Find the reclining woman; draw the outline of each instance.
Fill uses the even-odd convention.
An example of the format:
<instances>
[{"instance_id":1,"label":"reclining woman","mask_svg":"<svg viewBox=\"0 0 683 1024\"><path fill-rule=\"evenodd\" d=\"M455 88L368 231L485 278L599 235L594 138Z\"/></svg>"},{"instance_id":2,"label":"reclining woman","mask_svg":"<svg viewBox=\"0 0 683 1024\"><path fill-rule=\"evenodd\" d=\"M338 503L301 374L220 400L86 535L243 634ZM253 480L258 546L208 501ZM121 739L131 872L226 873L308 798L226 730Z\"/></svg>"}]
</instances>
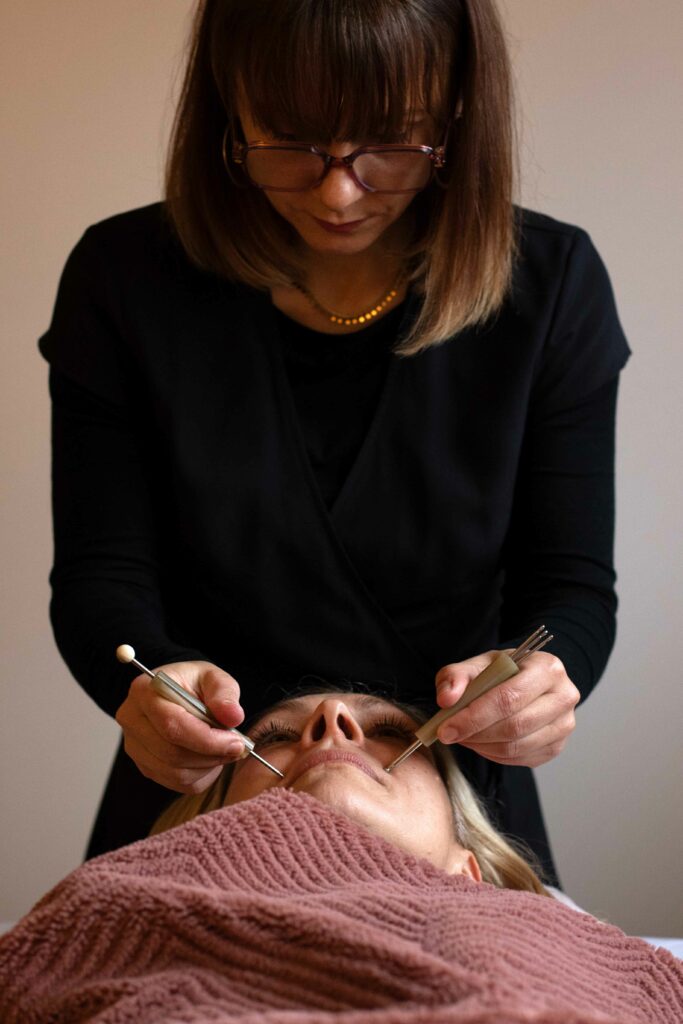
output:
<instances>
[{"instance_id":1,"label":"reclining woman","mask_svg":"<svg viewBox=\"0 0 683 1024\"><path fill-rule=\"evenodd\" d=\"M6 1022L156 1021L333 1022L340 1024L461 1021L474 1022L675 1022L683 1015L683 964L670 955L549 897L531 866L490 826L446 746L420 750L389 775L383 769L410 739L422 714L367 693L321 692L287 698L259 717L248 730L259 751L285 774L281 780L250 756L226 767L207 793L179 798L160 818L151 837L86 863L55 888L0 944L0 1017Z\"/></svg>"}]
</instances>

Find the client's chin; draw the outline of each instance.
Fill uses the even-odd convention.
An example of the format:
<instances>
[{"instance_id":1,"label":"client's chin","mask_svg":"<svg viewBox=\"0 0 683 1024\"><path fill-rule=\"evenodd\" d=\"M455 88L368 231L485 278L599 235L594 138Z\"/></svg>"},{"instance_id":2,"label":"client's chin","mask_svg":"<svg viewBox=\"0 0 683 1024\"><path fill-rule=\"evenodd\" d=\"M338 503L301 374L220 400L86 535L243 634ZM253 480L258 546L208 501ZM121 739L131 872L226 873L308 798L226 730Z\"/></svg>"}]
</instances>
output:
<instances>
[{"instance_id":1,"label":"client's chin","mask_svg":"<svg viewBox=\"0 0 683 1024\"><path fill-rule=\"evenodd\" d=\"M311 768L295 779L289 788L294 792L305 792L326 804L340 811L364 827L390 841L395 841L387 832L387 824L386 791L381 784L352 763L341 761L331 761Z\"/></svg>"}]
</instances>

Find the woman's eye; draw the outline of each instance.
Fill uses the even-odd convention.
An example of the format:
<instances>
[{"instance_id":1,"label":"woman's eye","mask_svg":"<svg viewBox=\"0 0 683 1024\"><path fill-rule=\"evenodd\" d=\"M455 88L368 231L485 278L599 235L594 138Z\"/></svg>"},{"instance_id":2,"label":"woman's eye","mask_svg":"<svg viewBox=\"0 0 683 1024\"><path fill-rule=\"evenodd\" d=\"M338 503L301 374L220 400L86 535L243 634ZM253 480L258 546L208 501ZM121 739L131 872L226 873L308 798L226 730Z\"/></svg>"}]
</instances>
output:
<instances>
[{"instance_id":1,"label":"woman's eye","mask_svg":"<svg viewBox=\"0 0 683 1024\"><path fill-rule=\"evenodd\" d=\"M256 747L260 747L283 743L297 742L300 738L298 733L292 729L284 727L272 727L253 734L252 738Z\"/></svg>"},{"instance_id":2,"label":"woman's eye","mask_svg":"<svg viewBox=\"0 0 683 1024\"><path fill-rule=\"evenodd\" d=\"M375 724L366 731L366 736L370 738L382 737L402 740L412 740L415 731L408 726L399 723L389 722L381 722Z\"/></svg>"}]
</instances>

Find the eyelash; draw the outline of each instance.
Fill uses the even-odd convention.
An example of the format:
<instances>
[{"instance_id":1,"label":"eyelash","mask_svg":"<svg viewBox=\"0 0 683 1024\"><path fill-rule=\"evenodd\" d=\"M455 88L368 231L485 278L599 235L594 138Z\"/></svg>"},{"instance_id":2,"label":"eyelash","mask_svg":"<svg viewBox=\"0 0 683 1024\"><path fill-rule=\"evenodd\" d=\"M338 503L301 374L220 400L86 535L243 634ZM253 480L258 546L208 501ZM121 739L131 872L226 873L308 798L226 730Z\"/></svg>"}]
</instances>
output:
<instances>
[{"instance_id":1,"label":"eyelash","mask_svg":"<svg viewBox=\"0 0 683 1024\"><path fill-rule=\"evenodd\" d=\"M277 720L272 720L252 731L251 738L254 742L255 746L261 746L280 741L299 741L300 735L293 728Z\"/></svg>"},{"instance_id":2,"label":"eyelash","mask_svg":"<svg viewBox=\"0 0 683 1024\"><path fill-rule=\"evenodd\" d=\"M297 742L300 738L300 734L293 728L278 720L272 720L252 731L251 738L256 746L262 746L282 742ZM403 740L413 739L414 731L402 718L393 714L387 714L374 722L364 730L366 738L372 738L383 735Z\"/></svg>"},{"instance_id":3,"label":"eyelash","mask_svg":"<svg viewBox=\"0 0 683 1024\"><path fill-rule=\"evenodd\" d=\"M413 739L414 733L414 729L406 723L404 719L394 714L387 714L370 726L365 731L365 735L370 738L380 735L390 735L394 738L399 738L403 740Z\"/></svg>"}]
</instances>

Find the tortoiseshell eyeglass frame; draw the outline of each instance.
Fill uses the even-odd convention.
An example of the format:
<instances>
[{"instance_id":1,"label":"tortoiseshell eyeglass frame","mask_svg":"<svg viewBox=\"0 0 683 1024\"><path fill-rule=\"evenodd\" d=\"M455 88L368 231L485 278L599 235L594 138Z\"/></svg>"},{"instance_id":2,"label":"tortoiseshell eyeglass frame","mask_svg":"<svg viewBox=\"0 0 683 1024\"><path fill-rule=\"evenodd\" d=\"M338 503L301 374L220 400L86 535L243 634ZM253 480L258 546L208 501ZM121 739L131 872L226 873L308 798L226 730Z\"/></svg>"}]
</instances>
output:
<instances>
[{"instance_id":1,"label":"tortoiseshell eyeglass frame","mask_svg":"<svg viewBox=\"0 0 683 1024\"><path fill-rule=\"evenodd\" d=\"M364 146L358 148L346 156L339 158L312 144L293 142L267 142L257 141L249 144L233 140L231 156L233 163L241 166L250 184L259 189L276 192L303 192L316 188L324 179L332 167L346 168L359 188L367 192L383 194L414 194L424 190L432 180L435 170L446 166L446 147L449 133L447 129L442 145L435 147L395 143ZM363 154L380 152L419 152L428 156L432 164L430 176L427 182L418 188L402 189L373 189L358 178L353 167L354 161ZM245 161L249 152L264 150L306 151L320 157L322 161L321 175L312 184L299 188L261 185L250 178ZM225 128L222 144L223 159L226 169L230 173L227 150L229 126Z\"/></svg>"}]
</instances>

